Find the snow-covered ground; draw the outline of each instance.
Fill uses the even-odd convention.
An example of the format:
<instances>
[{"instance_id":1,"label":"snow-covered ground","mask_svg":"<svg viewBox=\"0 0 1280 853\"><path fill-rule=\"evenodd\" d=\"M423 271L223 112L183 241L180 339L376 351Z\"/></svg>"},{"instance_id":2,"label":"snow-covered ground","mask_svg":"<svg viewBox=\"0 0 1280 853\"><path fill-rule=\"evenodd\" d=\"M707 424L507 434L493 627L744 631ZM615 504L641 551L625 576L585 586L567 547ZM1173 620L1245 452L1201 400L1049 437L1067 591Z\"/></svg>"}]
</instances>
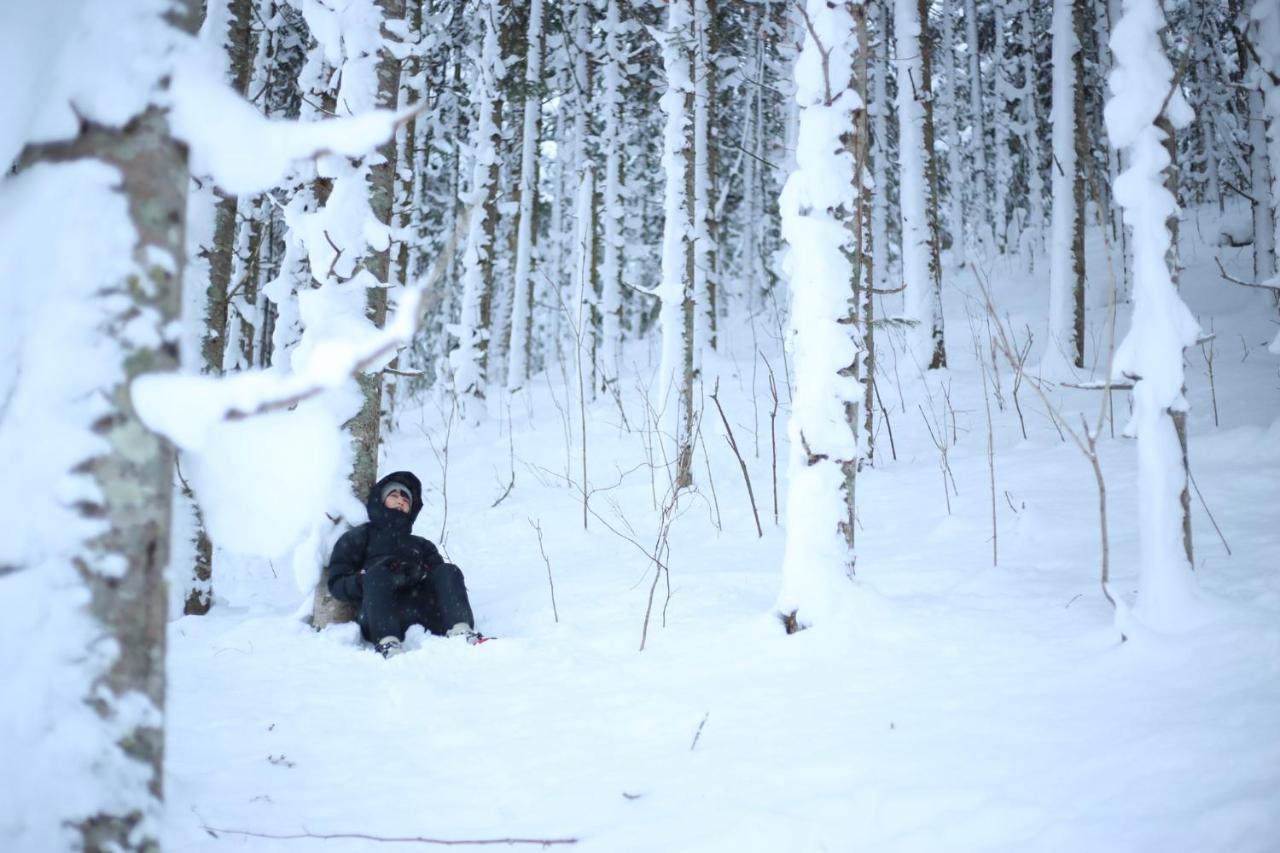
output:
<instances>
[{"instance_id":1,"label":"snow-covered ground","mask_svg":"<svg viewBox=\"0 0 1280 853\"><path fill-rule=\"evenodd\" d=\"M856 596L848 620L785 636L774 613L784 533L773 518L767 370L744 327L731 328L730 354L706 369L721 376L721 398L749 466L765 536L758 539L738 464L723 438L707 387L695 494L682 500L670 536L669 575L657 584L646 650L640 651L665 474L648 466L640 385L650 380L657 349L633 349L620 403L602 398L587 411L592 516L583 530L578 413L558 371L515 396L492 399L487 423L449 432L447 511L441 461L447 411L436 401L400 413L381 470L413 469L429 487L417 528L465 569L480 629L501 639L478 646L411 634L407 655L383 661L345 624L317 634L295 617L303 601L287 568L226 564L214 582L221 599L209 615L173 621L168 641L167 850L372 850L369 838L261 838L345 834L393 838L570 840L587 850L1144 851L1275 851L1280 845L1280 377L1269 345L1277 317L1269 295L1221 282L1213 263L1217 210L1185 218L1183 296L1214 339L1216 427L1204 351L1187 352L1191 470L1231 552L1193 496L1199 621L1173 636L1127 624L1124 643L1099 585L1098 500L1091 467L1057 432L1025 382L1018 394L1029 438L1022 440L1007 365L992 396L998 561L993 567L986 411L972 327L986 352L986 325L971 277L949 274L946 305L951 369L921 381L901 363L898 397L891 347L882 346L881 393L894 435L878 417L876 467L860 475ZM1105 425L1100 446L1109 510L1113 587L1133 602L1138 560L1134 443L1119 436L1129 404L1117 391L1115 438ZM1045 279L998 260L990 271L999 308L1019 335L1027 322L1043 341ZM1105 347L1105 275L1092 276L1090 351ZM1099 391L1055 391L1072 424L1097 414ZM786 368L772 321L761 320L756 339L782 383ZM924 423L946 439L954 488L948 509L938 451ZM1229 269L1246 276L1248 250L1225 250ZM778 425L780 474L785 468L785 387ZM1091 270L1102 270L1103 246L1090 243Z\"/></svg>"}]
</instances>

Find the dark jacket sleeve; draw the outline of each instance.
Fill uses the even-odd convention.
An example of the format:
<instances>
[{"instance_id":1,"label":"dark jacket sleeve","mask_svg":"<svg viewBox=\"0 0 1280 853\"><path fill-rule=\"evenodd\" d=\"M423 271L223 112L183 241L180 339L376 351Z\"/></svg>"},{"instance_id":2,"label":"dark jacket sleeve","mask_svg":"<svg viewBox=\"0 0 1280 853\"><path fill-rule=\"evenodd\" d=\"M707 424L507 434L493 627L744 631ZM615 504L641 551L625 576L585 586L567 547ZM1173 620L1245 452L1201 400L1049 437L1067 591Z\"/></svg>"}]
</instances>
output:
<instances>
[{"instance_id":1,"label":"dark jacket sleeve","mask_svg":"<svg viewBox=\"0 0 1280 853\"><path fill-rule=\"evenodd\" d=\"M362 579L360 573L365 555L367 543L367 529L362 525L345 532L335 545L328 567L329 574L328 585L330 593L337 599L350 602L357 602L361 600L363 593Z\"/></svg>"},{"instance_id":2,"label":"dark jacket sleeve","mask_svg":"<svg viewBox=\"0 0 1280 853\"><path fill-rule=\"evenodd\" d=\"M445 560L433 542L429 540L421 539L425 545L425 562L428 567L435 568L445 564Z\"/></svg>"}]
</instances>

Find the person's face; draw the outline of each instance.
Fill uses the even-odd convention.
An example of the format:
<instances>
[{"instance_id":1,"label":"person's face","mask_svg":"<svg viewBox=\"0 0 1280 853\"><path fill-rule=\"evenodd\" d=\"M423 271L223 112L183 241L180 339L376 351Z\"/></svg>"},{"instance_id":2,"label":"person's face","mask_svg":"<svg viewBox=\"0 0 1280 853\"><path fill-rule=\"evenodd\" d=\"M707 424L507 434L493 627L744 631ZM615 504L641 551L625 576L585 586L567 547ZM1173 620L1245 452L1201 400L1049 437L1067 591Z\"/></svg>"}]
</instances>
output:
<instances>
[{"instance_id":1,"label":"person's face","mask_svg":"<svg viewBox=\"0 0 1280 853\"><path fill-rule=\"evenodd\" d=\"M387 495L384 501L384 506L388 508L406 513L410 512L411 502L409 496L403 491L396 489Z\"/></svg>"}]
</instances>

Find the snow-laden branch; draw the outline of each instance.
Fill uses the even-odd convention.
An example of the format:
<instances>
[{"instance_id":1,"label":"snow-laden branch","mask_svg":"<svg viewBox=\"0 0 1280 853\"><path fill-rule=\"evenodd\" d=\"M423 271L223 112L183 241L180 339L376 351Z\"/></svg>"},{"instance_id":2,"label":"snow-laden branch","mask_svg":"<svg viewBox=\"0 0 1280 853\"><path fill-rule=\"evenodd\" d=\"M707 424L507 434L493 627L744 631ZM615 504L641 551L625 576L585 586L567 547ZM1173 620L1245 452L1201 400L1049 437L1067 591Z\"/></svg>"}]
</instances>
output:
<instances>
[{"instance_id":1,"label":"snow-laden branch","mask_svg":"<svg viewBox=\"0 0 1280 853\"><path fill-rule=\"evenodd\" d=\"M402 111L374 110L350 117L314 122L269 120L224 82L221 75L192 54L177 61L170 88L169 121L173 134L189 145L191 170L196 174L210 174L221 189L234 194L261 192L280 184L295 163L331 154L355 158L364 156L391 137L397 127L411 120L425 108L426 103Z\"/></svg>"},{"instance_id":2,"label":"snow-laden branch","mask_svg":"<svg viewBox=\"0 0 1280 853\"><path fill-rule=\"evenodd\" d=\"M471 213L469 209L460 216L453 233L425 278L400 297L399 308L383 329L356 342L340 336L317 342L301 369L287 375L261 371L249 371L220 378L170 374L148 374L134 381L131 390L133 401L146 425L188 450L200 450L211 427L220 421L237 420L287 410L337 387L358 373L380 369L392 360L397 352L409 343L429 312L444 296L438 285L453 258L460 235L466 232Z\"/></svg>"}]
</instances>

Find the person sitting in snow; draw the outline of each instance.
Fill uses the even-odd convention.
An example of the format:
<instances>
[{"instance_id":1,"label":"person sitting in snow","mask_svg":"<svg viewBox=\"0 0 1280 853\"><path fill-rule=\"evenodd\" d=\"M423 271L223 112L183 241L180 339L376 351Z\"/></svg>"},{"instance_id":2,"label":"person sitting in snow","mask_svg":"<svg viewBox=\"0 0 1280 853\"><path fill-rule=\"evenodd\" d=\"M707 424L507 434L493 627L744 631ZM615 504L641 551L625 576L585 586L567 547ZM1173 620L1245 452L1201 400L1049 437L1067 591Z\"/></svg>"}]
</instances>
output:
<instances>
[{"instance_id":1,"label":"person sitting in snow","mask_svg":"<svg viewBox=\"0 0 1280 853\"><path fill-rule=\"evenodd\" d=\"M413 524L422 508L421 483L414 474L402 470L386 476L375 484L367 499L369 521L345 532L335 545L329 564L329 590L337 599L358 604L357 619L363 634L385 658L400 653L405 633L410 626L418 623L435 635L464 636L472 645L485 639L474 630L474 620L460 568L445 561L432 541L412 534Z\"/></svg>"}]
</instances>

